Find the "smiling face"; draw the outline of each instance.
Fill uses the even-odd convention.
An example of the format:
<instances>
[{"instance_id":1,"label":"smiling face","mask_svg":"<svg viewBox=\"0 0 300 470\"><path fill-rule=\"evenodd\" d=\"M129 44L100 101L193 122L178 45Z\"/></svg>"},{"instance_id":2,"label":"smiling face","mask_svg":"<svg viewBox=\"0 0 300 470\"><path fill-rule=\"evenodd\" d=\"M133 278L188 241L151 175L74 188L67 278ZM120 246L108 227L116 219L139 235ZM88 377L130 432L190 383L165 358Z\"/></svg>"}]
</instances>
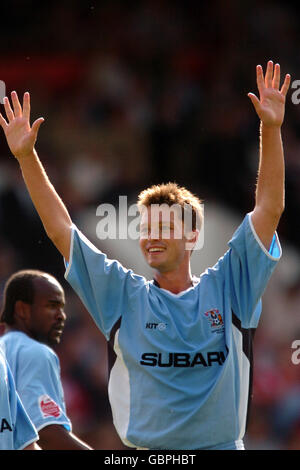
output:
<instances>
[{"instance_id":1,"label":"smiling face","mask_svg":"<svg viewBox=\"0 0 300 470\"><path fill-rule=\"evenodd\" d=\"M147 262L151 267L162 273L167 272L174 271L178 269L185 259L190 257L190 253L186 249L187 238L184 236L183 223L180 215L175 211L171 211L169 207L162 208L153 206L149 207L141 213L140 232L140 247Z\"/></svg>"},{"instance_id":2,"label":"smiling face","mask_svg":"<svg viewBox=\"0 0 300 470\"><path fill-rule=\"evenodd\" d=\"M54 279L50 277L41 277L34 280L34 299L32 304L28 306L29 308L29 314L27 318L27 326L28 334L33 338L49 345L59 344L63 330L66 318L66 315L64 311L65 301L64 291L58 282Z\"/></svg>"}]
</instances>

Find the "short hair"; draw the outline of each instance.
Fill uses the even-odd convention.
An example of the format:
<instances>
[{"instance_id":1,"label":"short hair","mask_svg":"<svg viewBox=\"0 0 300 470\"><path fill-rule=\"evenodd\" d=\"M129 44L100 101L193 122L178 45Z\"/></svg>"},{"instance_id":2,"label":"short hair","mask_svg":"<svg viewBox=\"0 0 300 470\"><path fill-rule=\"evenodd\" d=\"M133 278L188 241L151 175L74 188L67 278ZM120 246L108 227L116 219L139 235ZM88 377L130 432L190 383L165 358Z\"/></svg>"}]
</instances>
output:
<instances>
[{"instance_id":1,"label":"short hair","mask_svg":"<svg viewBox=\"0 0 300 470\"><path fill-rule=\"evenodd\" d=\"M168 206L177 205L182 206L182 218L184 217L184 211L188 208L192 210L192 229L201 228L203 220L203 210L202 205L203 201L184 187L180 187L176 182L169 182L158 185L154 185L142 191L139 195L137 204L139 208L143 207L149 207L153 204L167 204Z\"/></svg>"},{"instance_id":2,"label":"short hair","mask_svg":"<svg viewBox=\"0 0 300 470\"><path fill-rule=\"evenodd\" d=\"M0 321L8 325L12 325L15 323L14 314L15 305L18 300L20 300L31 305L34 301L35 290L34 281L41 278L51 278L55 279L53 276L45 272L38 270L29 269L19 271L10 276L10 278L5 282L3 297L3 307L1 313Z\"/></svg>"}]
</instances>

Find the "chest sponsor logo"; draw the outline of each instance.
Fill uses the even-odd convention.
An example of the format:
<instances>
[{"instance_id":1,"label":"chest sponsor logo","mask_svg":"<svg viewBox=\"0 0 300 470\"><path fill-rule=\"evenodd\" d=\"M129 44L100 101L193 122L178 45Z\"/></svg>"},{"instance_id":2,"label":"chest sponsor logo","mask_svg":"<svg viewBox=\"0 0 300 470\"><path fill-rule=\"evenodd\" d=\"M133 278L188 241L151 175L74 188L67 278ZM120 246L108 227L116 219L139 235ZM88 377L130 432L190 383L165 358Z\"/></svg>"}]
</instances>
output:
<instances>
[{"instance_id":1,"label":"chest sponsor logo","mask_svg":"<svg viewBox=\"0 0 300 470\"><path fill-rule=\"evenodd\" d=\"M206 367L211 367L213 364L221 366L225 361L226 357L223 351L212 351L205 353L197 352L196 354L182 353L143 353L141 357L140 364L144 366L161 367L180 367L182 368L199 366Z\"/></svg>"},{"instance_id":2,"label":"chest sponsor logo","mask_svg":"<svg viewBox=\"0 0 300 470\"><path fill-rule=\"evenodd\" d=\"M224 330L224 324L222 316L218 309L211 309L204 314L207 319L209 322L211 329L212 332L219 334L223 332Z\"/></svg>"},{"instance_id":3,"label":"chest sponsor logo","mask_svg":"<svg viewBox=\"0 0 300 470\"><path fill-rule=\"evenodd\" d=\"M48 395L43 395L39 397L39 405L43 418L53 417L57 418L61 415L61 411L59 406L57 405L55 401L51 399Z\"/></svg>"}]
</instances>

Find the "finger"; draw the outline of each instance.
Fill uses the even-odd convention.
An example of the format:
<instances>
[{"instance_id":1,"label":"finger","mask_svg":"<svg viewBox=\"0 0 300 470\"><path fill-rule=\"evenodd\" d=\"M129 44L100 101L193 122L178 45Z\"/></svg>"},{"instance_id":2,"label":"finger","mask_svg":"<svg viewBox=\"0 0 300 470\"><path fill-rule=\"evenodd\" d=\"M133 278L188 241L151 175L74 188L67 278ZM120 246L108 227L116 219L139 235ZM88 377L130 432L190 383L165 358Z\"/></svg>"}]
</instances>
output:
<instances>
[{"instance_id":1,"label":"finger","mask_svg":"<svg viewBox=\"0 0 300 470\"><path fill-rule=\"evenodd\" d=\"M12 93L11 91L11 96L13 105L14 113L15 117L21 117L22 115L22 110L18 97L17 93L14 90Z\"/></svg>"},{"instance_id":2,"label":"finger","mask_svg":"<svg viewBox=\"0 0 300 470\"><path fill-rule=\"evenodd\" d=\"M260 102L256 95L252 93L248 93L248 95L247 95L250 99L257 113L259 113L260 109Z\"/></svg>"},{"instance_id":3,"label":"finger","mask_svg":"<svg viewBox=\"0 0 300 470\"><path fill-rule=\"evenodd\" d=\"M0 112L0 123L1 127L5 130L8 125L7 121L3 118L2 114Z\"/></svg>"},{"instance_id":4,"label":"finger","mask_svg":"<svg viewBox=\"0 0 300 470\"><path fill-rule=\"evenodd\" d=\"M35 137L37 136L40 126L44 121L44 118L40 117L42 118L39 118L35 121L34 122L32 125L31 131L34 133Z\"/></svg>"},{"instance_id":5,"label":"finger","mask_svg":"<svg viewBox=\"0 0 300 470\"><path fill-rule=\"evenodd\" d=\"M25 92L23 98L23 115L29 122L30 118L30 94L27 92Z\"/></svg>"},{"instance_id":6,"label":"finger","mask_svg":"<svg viewBox=\"0 0 300 470\"><path fill-rule=\"evenodd\" d=\"M272 86L274 89L279 90L280 80L280 65L277 63L274 68L274 74L273 79Z\"/></svg>"},{"instance_id":7,"label":"finger","mask_svg":"<svg viewBox=\"0 0 300 470\"><path fill-rule=\"evenodd\" d=\"M286 74L285 79L280 91L281 91L281 92L285 97L286 95L290 85L291 77L289 74Z\"/></svg>"},{"instance_id":8,"label":"finger","mask_svg":"<svg viewBox=\"0 0 300 470\"><path fill-rule=\"evenodd\" d=\"M272 86L273 70L273 63L270 59L270 61L268 61L267 68L265 76L265 85L268 89L269 88Z\"/></svg>"},{"instance_id":9,"label":"finger","mask_svg":"<svg viewBox=\"0 0 300 470\"><path fill-rule=\"evenodd\" d=\"M6 97L4 97L3 102L7 117L9 122L10 122L14 119L14 115L10 105L9 99Z\"/></svg>"},{"instance_id":10,"label":"finger","mask_svg":"<svg viewBox=\"0 0 300 470\"><path fill-rule=\"evenodd\" d=\"M262 89L263 89L265 85L264 80L263 71L261 65L257 65L256 70L256 72L257 86L260 93Z\"/></svg>"}]
</instances>

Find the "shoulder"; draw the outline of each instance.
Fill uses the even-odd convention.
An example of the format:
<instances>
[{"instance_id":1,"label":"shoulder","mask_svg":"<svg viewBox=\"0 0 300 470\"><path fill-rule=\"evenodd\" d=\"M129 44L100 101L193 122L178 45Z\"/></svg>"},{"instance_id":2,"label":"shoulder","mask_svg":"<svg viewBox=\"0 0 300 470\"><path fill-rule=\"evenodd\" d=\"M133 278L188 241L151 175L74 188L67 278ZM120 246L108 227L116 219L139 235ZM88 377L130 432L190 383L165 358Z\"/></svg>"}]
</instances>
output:
<instances>
[{"instance_id":1,"label":"shoulder","mask_svg":"<svg viewBox=\"0 0 300 470\"><path fill-rule=\"evenodd\" d=\"M0 346L0 378L4 378L2 376L3 373L6 377L7 366L7 363L5 358L3 350L2 350Z\"/></svg>"},{"instance_id":2,"label":"shoulder","mask_svg":"<svg viewBox=\"0 0 300 470\"><path fill-rule=\"evenodd\" d=\"M46 345L30 337L26 334L22 332L13 331L6 333L3 337L4 348L7 353L14 352L16 355L19 351L19 359L23 358L27 360L31 358L37 363L42 361L48 358L56 360L57 356L53 349Z\"/></svg>"},{"instance_id":3,"label":"shoulder","mask_svg":"<svg viewBox=\"0 0 300 470\"><path fill-rule=\"evenodd\" d=\"M246 215L243 221L234 234L228 245L234 252L240 255L244 253L249 257L252 256L256 263L258 259L262 262L270 263L272 265L281 259L282 251L278 236L276 230L273 234L272 241L268 249L265 247L263 242L259 236L253 224L253 212Z\"/></svg>"},{"instance_id":4,"label":"shoulder","mask_svg":"<svg viewBox=\"0 0 300 470\"><path fill-rule=\"evenodd\" d=\"M66 268L65 277L68 281L72 277L72 273L75 269L76 273L80 267L80 278L84 278L84 273L87 272L91 273L95 276L103 276L103 274L117 275L117 277L125 278L129 278L136 282L136 284L142 284L146 282L144 276L137 274L131 269L126 268L118 259L111 259L102 251L98 248L73 224L72 227L72 232L70 255L69 263L65 261ZM79 277L77 273L75 277ZM90 275L88 277L90 281Z\"/></svg>"}]
</instances>

